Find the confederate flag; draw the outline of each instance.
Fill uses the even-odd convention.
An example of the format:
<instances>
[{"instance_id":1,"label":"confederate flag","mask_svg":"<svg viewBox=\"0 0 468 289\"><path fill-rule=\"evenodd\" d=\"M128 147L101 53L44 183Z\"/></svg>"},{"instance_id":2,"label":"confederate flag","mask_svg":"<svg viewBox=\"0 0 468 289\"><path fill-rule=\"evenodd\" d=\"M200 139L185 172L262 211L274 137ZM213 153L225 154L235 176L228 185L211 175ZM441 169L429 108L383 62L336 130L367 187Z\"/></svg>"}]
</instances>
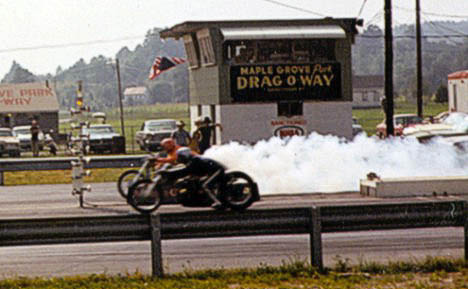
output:
<instances>
[{"instance_id":1,"label":"confederate flag","mask_svg":"<svg viewBox=\"0 0 468 289\"><path fill-rule=\"evenodd\" d=\"M166 57L162 57L158 56L159 57L156 57L149 74L149 79L152 80L162 73L164 71L174 67L179 64L186 62L186 60L182 58L176 57L169 57L171 58Z\"/></svg>"}]
</instances>

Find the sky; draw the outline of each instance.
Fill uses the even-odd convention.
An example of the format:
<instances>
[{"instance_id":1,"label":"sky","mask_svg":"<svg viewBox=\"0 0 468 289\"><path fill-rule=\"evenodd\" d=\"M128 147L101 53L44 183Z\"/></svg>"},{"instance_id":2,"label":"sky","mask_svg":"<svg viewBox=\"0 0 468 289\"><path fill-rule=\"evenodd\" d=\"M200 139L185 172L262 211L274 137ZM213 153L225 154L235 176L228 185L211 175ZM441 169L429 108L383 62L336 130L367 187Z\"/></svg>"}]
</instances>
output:
<instances>
[{"instance_id":1,"label":"sky","mask_svg":"<svg viewBox=\"0 0 468 289\"><path fill-rule=\"evenodd\" d=\"M82 58L87 62L94 56L103 55L112 59L120 49L125 46L132 50L139 44L143 42L146 32L155 27L166 28L185 21L202 20L295 19L333 17L358 17L364 19L365 26L369 24L383 25L383 12L384 0L329 0L325 1L311 0L173 0L98 0L49 0L45 1L27 0L0 0L0 18L2 22L0 26L0 80L8 72L14 60L34 74L55 73L57 67L68 68ZM468 20L468 0L421 0L422 21L447 20ZM402 0L393 0L393 24L414 23L414 1ZM451 15L459 17L447 17L443 15Z\"/></svg>"}]
</instances>

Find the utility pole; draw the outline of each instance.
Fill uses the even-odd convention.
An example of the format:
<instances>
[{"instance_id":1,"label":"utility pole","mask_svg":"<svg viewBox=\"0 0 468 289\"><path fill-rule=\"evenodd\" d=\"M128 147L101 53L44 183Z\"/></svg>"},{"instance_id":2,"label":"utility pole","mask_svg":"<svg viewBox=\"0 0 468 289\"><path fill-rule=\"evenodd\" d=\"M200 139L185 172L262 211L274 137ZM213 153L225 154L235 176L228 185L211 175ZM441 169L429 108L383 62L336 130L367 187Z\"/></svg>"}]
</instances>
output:
<instances>
[{"instance_id":1,"label":"utility pole","mask_svg":"<svg viewBox=\"0 0 468 289\"><path fill-rule=\"evenodd\" d=\"M417 64L417 113L419 117L423 117L423 101L422 96L423 98L422 85L422 58L421 53L421 36L420 13L420 0L416 0L416 42Z\"/></svg>"},{"instance_id":2,"label":"utility pole","mask_svg":"<svg viewBox=\"0 0 468 289\"><path fill-rule=\"evenodd\" d=\"M392 32L392 21L391 0L385 0L384 10L385 14L385 91L386 105L386 124L387 136L391 136L394 135L393 114L394 103L393 102L393 48L392 43L393 39Z\"/></svg>"},{"instance_id":3,"label":"utility pole","mask_svg":"<svg viewBox=\"0 0 468 289\"><path fill-rule=\"evenodd\" d=\"M121 132L123 137L124 136L125 138L124 121L123 111L122 94L121 83L120 72L119 59L116 59L116 69L118 85L119 104L120 110Z\"/></svg>"}]
</instances>

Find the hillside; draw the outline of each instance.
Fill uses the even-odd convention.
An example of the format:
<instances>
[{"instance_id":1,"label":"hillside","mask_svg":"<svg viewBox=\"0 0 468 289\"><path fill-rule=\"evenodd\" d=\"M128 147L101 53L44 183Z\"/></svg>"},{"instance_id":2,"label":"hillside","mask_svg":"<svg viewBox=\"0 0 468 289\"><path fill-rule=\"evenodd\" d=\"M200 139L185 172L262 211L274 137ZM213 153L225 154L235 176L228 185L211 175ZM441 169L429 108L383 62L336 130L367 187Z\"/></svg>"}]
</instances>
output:
<instances>
[{"instance_id":1,"label":"hillside","mask_svg":"<svg viewBox=\"0 0 468 289\"><path fill-rule=\"evenodd\" d=\"M178 102L187 100L188 92L188 70L186 64L180 65L164 73L152 81L148 80L148 74L155 57L160 55L185 57L184 47L181 41L170 40L162 41L159 36L160 29L154 28L146 33L145 41L133 50L123 47L114 58L119 58L122 83L123 88L134 85L138 86L142 85L148 87L150 94L149 104L160 102ZM72 105L76 93L77 81L82 79L85 93L85 101L91 104L94 111L118 106L118 95L115 64L110 63L108 58L98 54L87 63L82 59L78 60L75 64L67 68L57 67L55 75L34 75L18 63L14 63L1 82L6 83L41 81L48 80L56 89L61 107L66 109ZM440 85L446 83L447 75L454 71L468 69L468 21L460 22L431 22L422 24L423 81L424 95L432 95ZM416 46L414 25L399 25L394 30L394 90L396 94L405 96L409 98L415 94L416 88ZM353 74L384 74L384 33L380 27L370 25L356 37L356 41L353 47Z\"/></svg>"}]
</instances>

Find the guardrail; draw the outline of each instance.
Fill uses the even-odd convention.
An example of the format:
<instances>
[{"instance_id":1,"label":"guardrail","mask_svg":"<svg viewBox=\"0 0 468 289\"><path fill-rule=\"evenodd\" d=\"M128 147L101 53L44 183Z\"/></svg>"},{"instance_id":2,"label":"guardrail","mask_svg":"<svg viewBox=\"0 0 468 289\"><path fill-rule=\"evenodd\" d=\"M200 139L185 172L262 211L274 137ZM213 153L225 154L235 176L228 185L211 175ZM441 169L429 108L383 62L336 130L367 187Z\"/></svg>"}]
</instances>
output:
<instances>
[{"instance_id":1,"label":"guardrail","mask_svg":"<svg viewBox=\"0 0 468 289\"><path fill-rule=\"evenodd\" d=\"M334 232L437 227L464 226L465 252L465 259L468 260L468 202L460 201L423 201L415 203L325 206L319 207L283 209L248 210L244 212L225 212L207 211L187 213L178 213L150 215L110 216L39 219L0 220L0 246L7 246L118 241L151 240L152 271L155 276L163 276L161 239L183 239L217 237L267 235L294 234L310 234L310 251L311 265L323 270L321 233Z\"/></svg>"},{"instance_id":2,"label":"guardrail","mask_svg":"<svg viewBox=\"0 0 468 289\"><path fill-rule=\"evenodd\" d=\"M57 158L40 158L14 159L0 160L0 186L4 185L4 172L15 171L27 171L50 170L71 170L71 161L77 161L78 157L59 157ZM139 167L143 162L143 157L146 155L132 155L130 156L101 156L89 157L91 161L87 164L85 164L85 169L102 168L114 168Z\"/></svg>"}]
</instances>

